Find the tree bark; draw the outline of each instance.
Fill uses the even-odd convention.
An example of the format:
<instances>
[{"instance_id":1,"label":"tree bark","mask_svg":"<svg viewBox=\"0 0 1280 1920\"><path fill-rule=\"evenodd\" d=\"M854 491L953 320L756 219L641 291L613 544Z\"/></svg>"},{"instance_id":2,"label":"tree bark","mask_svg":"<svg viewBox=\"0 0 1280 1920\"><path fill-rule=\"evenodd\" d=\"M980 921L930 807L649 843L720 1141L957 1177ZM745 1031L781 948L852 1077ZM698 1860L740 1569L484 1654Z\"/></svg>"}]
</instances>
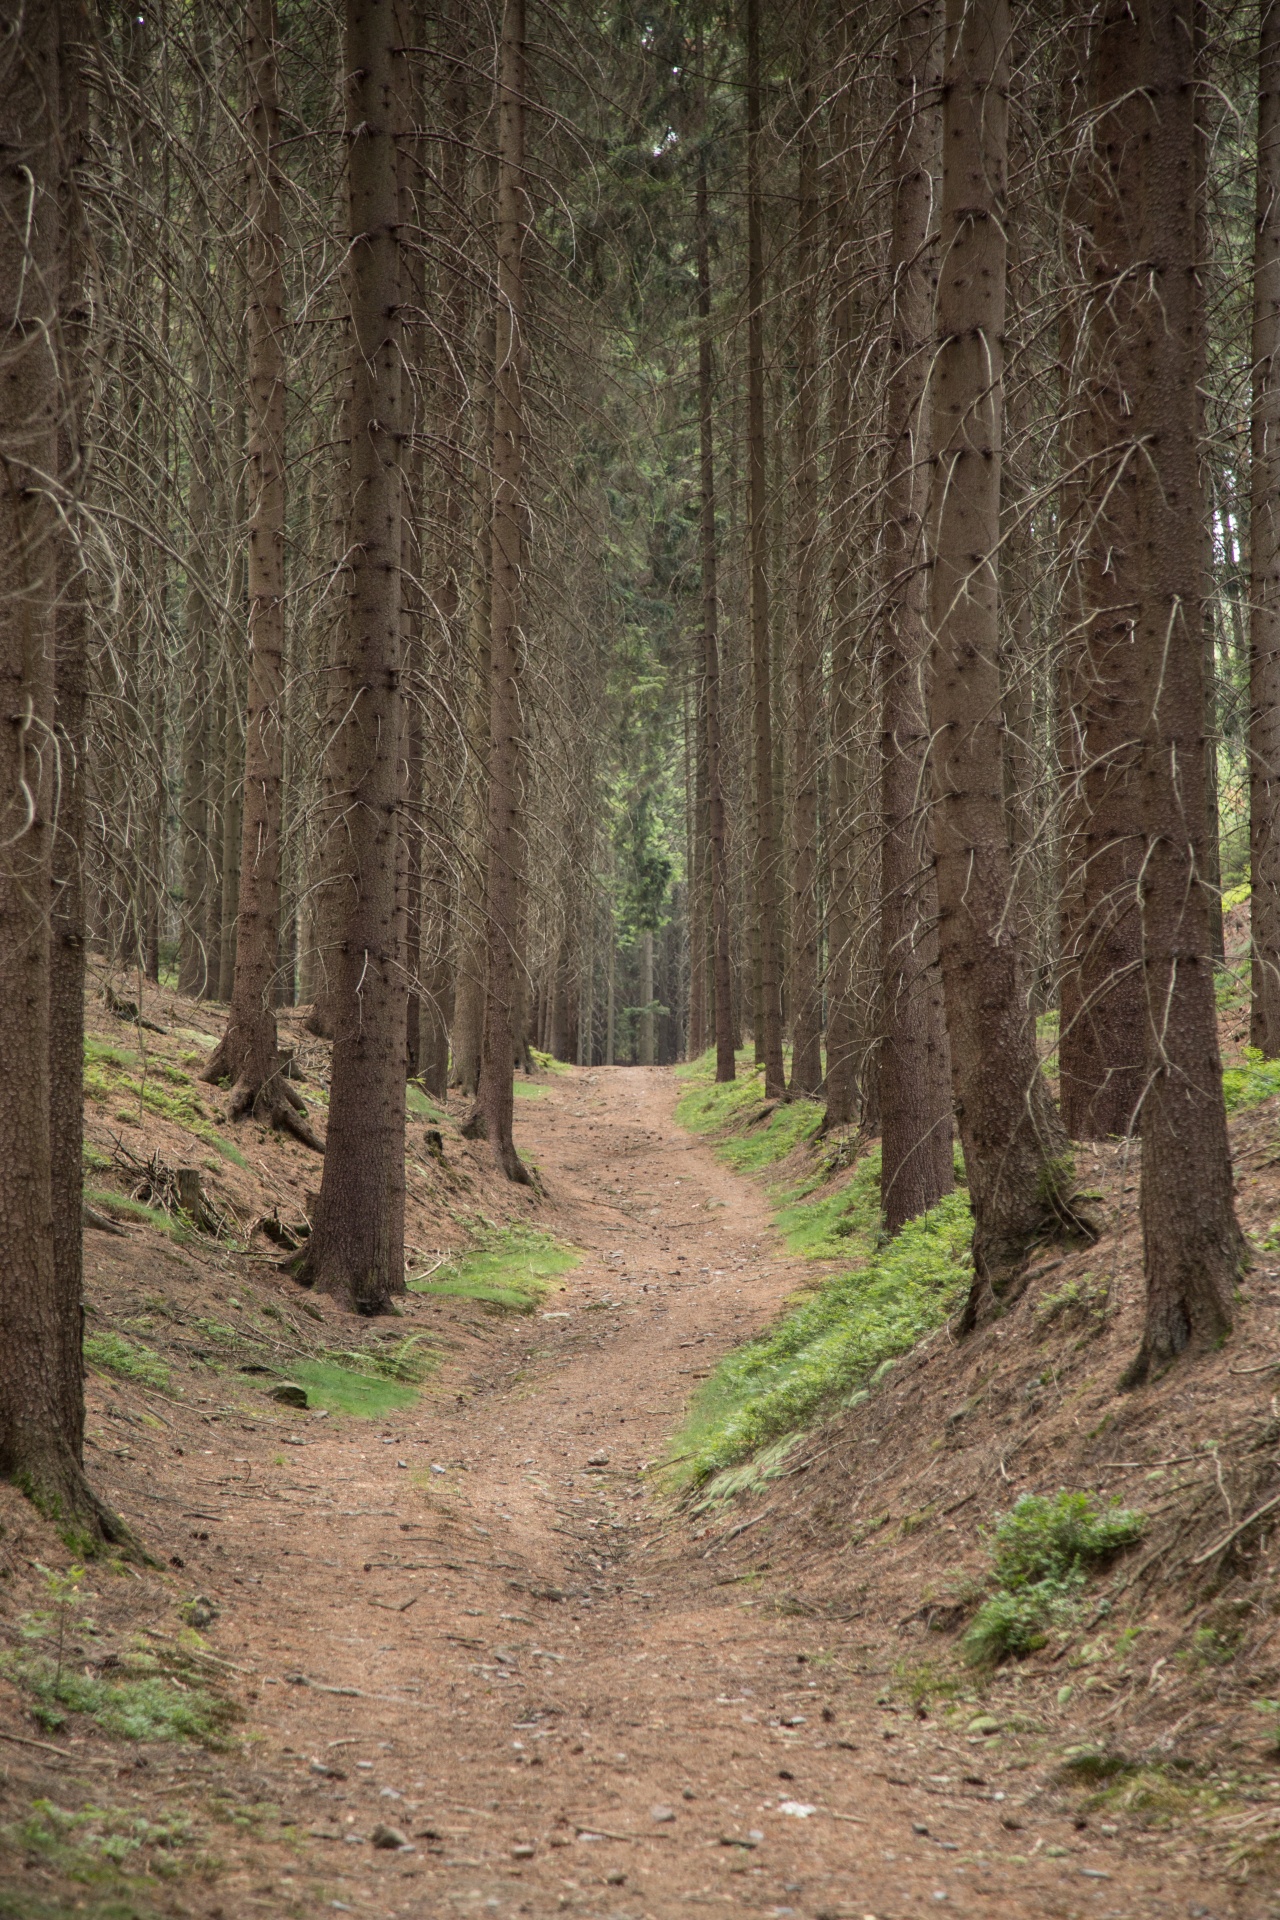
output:
<instances>
[{"instance_id":1,"label":"tree bark","mask_svg":"<svg viewBox=\"0 0 1280 1920\"><path fill-rule=\"evenodd\" d=\"M883 1034L880 1065L882 1151L881 1200L889 1233L935 1204L954 1184L949 1056L938 954L937 893L929 813L928 704L928 578L924 548L929 486L930 422L928 364L937 273L936 212L940 153L941 10L937 0L900 0L895 67L898 94L890 271L894 290L890 322L886 434L888 449L884 521L885 607L881 651L881 946Z\"/></svg>"},{"instance_id":2,"label":"tree bark","mask_svg":"<svg viewBox=\"0 0 1280 1920\"><path fill-rule=\"evenodd\" d=\"M1007 137L1009 12L1007 0L947 0L943 103L943 184L934 386L934 425L931 698L940 946L955 1103L974 1215L974 1283L961 1325L967 1327L1011 1297L1032 1246L1083 1224L1072 1202L1073 1172L1068 1142L1039 1066L1022 963L1009 910L1011 881L1002 792L997 613L1006 248L1003 227Z\"/></svg>"},{"instance_id":3,"label":"tree bark","mask_svg":"<svg viewBox=\"0 0 1280 1920\"><path fill-rule=\"evenodd\" d=\"M1257 160L1253 292L1251 464L1250 485L1250 675L1249 744L1251 891L1251 1044L1269 1058L1280 1057L1280 0L1262 0L1258 51Z\"/></svg>"},{"instance_id":4,"label":"tree bark","mask_svg":"<svg viewBox=\"0 0 1280 1920\"><path fill-rule=\"evenodd\" d=\"M752 756L755 827L755 894L760 1002L756 1054L763 1060L766 1098L786 1098L782 1040L782 1006L778 894L779 856L775 803L770 634L768 508L766 477L764 327L765 286L761 168L760 0L744 0L746 75L746 180L748 247L747 376L747 531L752 672Z\"/></svg>"},{"instance_id":5,"label":"tree bark","mask_svg":"<svg viewBox=\"0 0 1280 1920\"><path fill-rule=\"evenodd\" d=\"M490 730L486 904L487 982L483 1056L470 1132L486 1138L501 1169L514 1181L529 1181L513 1141L513 1073L517 1044L523 1042L520 937L524 860L524 722L521 693L524 664L523 573L525 536L523 374L527 351L524 335L524 251L531 210L524 170L525 52L525 0L506 0L502 23L499 83L499 165L497 191L498 300L495 335L494 379L492 605L490 660Z\"/></svg>"},{"instance_id":6,"label":"tree bark","mask_svg":"<svg viewBox=\"0 0 1280 1920\"><path fill-rule=\"evenodd\" d=\"M0 1476L18 1486L82 1554L104 1539L128 1542L126 1531L93 1494L82 1470L83 1394L79 1249L80 1181L78 1116L69 1109L79 1090L82 1003L71 1005L82 964L78 848L69 841L79 796L60 819L52 742L59 719L70 748L82 713L84 607L80 558L59 514L51 481L63 456L75 463L84 390L83 244L77 204L64 190L61 153L80 158L87 129L78 67L84 34L79 13L69 6L24 14L20 33L9 35L0 85L0 282L8 291L0 338L0 504L5 532L0 548L0 1057L5 1064L0 1106ZM63 282L68 346L77 357L64 433L56 341ZM67 1068L73 1084L51 1105L51 1068ZM60 640L64 678L62 711L55 707L55 647ZM62 76L70 93L71 126L59 125ZM69 594L62 618L55 616L60 565ZM62 256L62 208L74 233L69 256ZM54 1202L73 1217L55 1229ZM51 953L51 917L56 919L57 961Z\"/></svg>"},{"instance_id":7,"label":"tree bark","mask_svg":"<svg viewBox=\"0 0 1280 1920\"><path fill-rule=\"evenodd\" d=\"M301 1118L306 1108L283 1074L275 1014L280 925L281 839L284 757L285 533L285 427L284 270L278 149L280 134L274 0L247 0L245 16L248 242L247 388L248 402L248 677L235 965L228 1027L200 1076L209 1083L231 1079L230 1116L250 1115L291 1131L317 1150L322 1144Z\"/></svg>"},{"instance_id":8,"label":"tree bark","mask_svg":"<svg viewBox=\"0 0 1280 1920\"><path fill-rule=\"evenodd\" d=\"M346 0L345 59L350 225L348 273L352 373L349 477L350 549L346 624L339 666L343 719L332 744L332 782L349 848L333 1008L335 1027L326 1156L315 1221L297 1278L367 1314L382 1311L404 1287L405 974L403 897L398 857L401 792L401 578L403 421L397 139L404 89L398 78L399 25L393 0Z\"/></svg>"},{"instance_id":9,"label":"tree bark","mask_svg":"<svg viewBox=\"0 0 1280 1920\"><path fill-rule=\"evenodd\" d=\"M821 742L813 724L821 702L820 568L818 470L817 270L821 215L818 193L818 154L811 52L808 48L799 99L798 235L795 259L796 340L795 517L795 609L790 662L791 745L791 905L789 991L792 1050L790 1096L819 1098L822 1091L822 1002L819 955L818 880L818 779ZM811 33L816 25L812 6L802 23L802 32Z\"/></svg>"},{"instance_id":10,"label":"tree bark","mask_svg":"<svg viewBox=\"0 0 1280 1920\"><path fill-rule=\"evenodd\" d=\"M733 1025L725 803L723 782L718 570L713 416L714 366L711 324L710 231L705 151L699 154L696 196L699 345L699 501L702 633L702 693L705 738L708 840L708 882L713 960L714 1027L717 1084L733 1081L736 1073Z\"/></svg>"},{"instance_id":11,"label":"tree bark","mask_svg":"<svg viewBox=\"0 0 1280 1920\"><path fill-rule=\"evenodd\" d=\"M1137 27L1130 11L1107 8L1094 26L1092 106L1098 117L1088 216L1090 292L1084 341L1082 412L1075 455L1084 468L1072 528L1080 596L1078 633L1067 638L1067 674L1071 740L1069 786L1064 796L1062 953L1063 999L1059 1051L1062 1110L1067 1129L1076 1139L1128 1134L1142 1090L1143 995L1138 891L1142 844L1139 742L1143 722L1135 654L1140 552L1136 513L1137 486L1124 341L1133 331L1138 288L1130 269L1138 243L1138 212L1126 177L1145 111L1136 94Z\"/></svg>"},{"instance_id":12,"label":"tree bark","mask_svg":"<svg viewBox=\"0 0 1280 1920\"><path fill-rule=\"evenodd\" d=\"M1143 1156L1141 1198L1146 1288L1143 1340L1125 1384L1146 1380L1187 1350L1202 1351L1219 1342L1232 1328L1232 1294L1246 1252L1235 1214L1217 1029L1206 870L1204 576L1196 376L1202 290L1197 264L1194 96L1192 46L1194 0L1137 0L1138 78L1146 123L1132 153L1134 203L1142 210L1129 364L1138 550L1142 557L1135 636L1143 723L1140 765L1144 838L1141 890L1146 1080L1140 1109Z\"/></svg>"}]
</instances>

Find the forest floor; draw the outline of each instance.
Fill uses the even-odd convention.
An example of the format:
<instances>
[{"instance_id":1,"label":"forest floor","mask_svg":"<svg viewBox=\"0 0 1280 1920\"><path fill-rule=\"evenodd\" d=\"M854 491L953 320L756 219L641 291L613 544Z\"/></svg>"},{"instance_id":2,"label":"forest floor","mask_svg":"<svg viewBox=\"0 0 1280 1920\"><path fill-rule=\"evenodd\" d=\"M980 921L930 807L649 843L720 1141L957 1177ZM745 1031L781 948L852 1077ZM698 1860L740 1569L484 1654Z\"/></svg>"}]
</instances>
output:
<instances>
[{"instance_id":1,"label":"forest floor","mask_svg":"<svg viewBox=\"0 0 1280 1920\"><path fill-rule=\"evenodd\" d=\"M528 1216L580 1251L531 1315L488 1311L483 1301L410 1293L401 1318L362 1323L300 1293L260 1231L240 1251L139 1218L126 1238L88 1234L90 1471L159 1564L133 1570L92 1563L80 1584L53 1529L11 1492L0 1498L0 1916L582 1915L590 1920L714 1911L881 1920L941 1910L1023 1916L1280 1915L1273 1837L1280 1830L1280 1768L1245 1727L1227 1780L1216 1672L1143 1734L1141 1767L1119 1761L1072 1775L1073 1755L1121 1751L1132 1692L1068 1686L1053 1663L986 1683L960 1678L948 1644L925 1660L930 1581L980 1551L980 1523L1031 1483L1006 1467L1014 1448L974 1449L971 1494L963 1466L941 1449L963 1390L909 1372L893 1400L910 1440L893 1468L904 1488L931 1471L966 1512L898 1531L903 1559L880 1600L857 1533L818 1543L806 1469L830 1473L831 1428L816 1436L780 1513L776 1483L742 1505L694 1511L659 1473L693 1387L720 1356L814 1283L814 1263L787 1254L760 1183L736 1173L673 1122L678 1087L668 1069L558 1070L517 1102L517 1142L539 1167L541 1196L499 1191L449 1121L443 1162L417 1151L410 1178L410 1239L431 1265L463 1222ZM435 1368L371 1418L269 1399L292 1359L423 1336ZM212 1201L244 1221L247 1206L286 1221L318 1163L292 1140L234 1134L243 1167L214 1148ZM175 1152L164 1102L136 1107L136 1126L120 1160L129 1101L101 1082L90 1104L90 1140L117 1168ZM151 1084L181 1092L180 1046L208 1039L213 1016L167 996ZM83 1711L50 1711L49 1662L84 1679ZM177 1700L206 1717L201 1741L154 1738ZM1176 1725L1197 1718L1206 1747L1183 1755ZM846 1456L879 1441L847 1415ZM216 1095L196 1121L216 1135Z\"/></svg>"}]
</instances>

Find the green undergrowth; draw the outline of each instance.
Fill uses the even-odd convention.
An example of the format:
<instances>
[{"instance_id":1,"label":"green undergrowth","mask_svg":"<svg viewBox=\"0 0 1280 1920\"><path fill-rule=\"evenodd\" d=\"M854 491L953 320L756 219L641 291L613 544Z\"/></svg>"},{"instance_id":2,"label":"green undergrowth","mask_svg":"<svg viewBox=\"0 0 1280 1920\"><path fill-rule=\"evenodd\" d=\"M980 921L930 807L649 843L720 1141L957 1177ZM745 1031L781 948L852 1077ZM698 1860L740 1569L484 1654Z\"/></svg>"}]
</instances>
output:
<instances>
[{"instance_id":1,"label":"green undergrowth","mask_svg":"<svg viewBox=\"0 0 1280 1920\"><path fill-rule=\"evenodd\" d=\"M287 1378L306 1388L310 1406L337 1415L376 1419L417 1402L420 1386L438 1363L438 1355L416 1334L383 1352L360 1348L349 1352L329 1351L315 1357L294 1362L288 1367Z\"/></svg>"},{"instance_id":2,"label":"green undergrowth","mask_svg":"<svg viewBox=\"0 0 1280 1920\"><path fill-rule=\"evenodd\" d=\"M893 1361L941 1323L959 1303L969 1283L971 1224L967 1195L957 1191L872 1252L864 1264L829 1280L785 1315L766 1334L729 1354L694 1397L684 1426L673 1444L671 1465L677 1484L701 1484L864 1396Z\"/></svg>"},{"instance_id":3,"label":"green undergrowth","mask_svg":"<svg viewBox=\"0 0 1280 1920\"><path fill-rule=\"evenodd\" d=\"M425 1275L409 1278L408 1287L417 1293L475 1300L497 1310L531 1313L550 1290L554 1282L577 1265L581 1255L543 1231L521 1226L483 1229L474 1247L450 1257L444 1264Z\"/></svg>"},{"instance_id":4,"label":"green undergrowth","mask_svg":"<svg viewBox=\"0 0 1280 1920\"><path fill-rule=\"evenodd\" d=\"M715 1056L712 1050L677 1071L687 1088L676 1107L677 1122L693 1133L727 1135L717 1146L718 1156L737 1171L750 1173L763 1170L786 1158L802 1143L812 1138L821 1126L824 1110L821 1103L810 1100L774 1103L765 1100L762 1066L741 1063L735 1081L717 1084L714 1079Z\"/></svg>"},{"instance_id":5,"label":"green undergrowth","mask_svg":"<svg viewBox=\"0 0 1280 1920\"><path fill-rule=\"evenodd\" d=\"M153 1349L113 1332L100 1333L86 1333L82 1344L86 1364L159 1391L167 1390L170 1380L170 1368Z\"/></svg>"},{"instance_id":6,"label":"green undergrowth","mask_svg":"<svg viewBox=\"0 0 1280 1920\"><path fill-rule=\"evenodd\" d=\"M545 1090L541 1085L525 1080L517 1079L513 1084L513 1094L516 1099L535 1100L541 1098Z\"/></svg>"},{"instance_id":7,"label":"green undergrowth","mask_svg":"<svg viewBox=\"0 0 1280 1920\"><path fill-rule=\"evenodd\" d=\"M992 1667L1009 1658L1023 1656L1045 1645L1052 1629L1069 1625L1076 1615L1088 1571L1138 1541L1145 1529L1147 1516L1114 1500L1099 1506L1088 1493L1063 1489L1053 1496L1026 1495L995 1525L991 1549L996 1590L983 1602L964 1637L963 1650L971 1665Z\"/></svg>"},{"instance_id":8,"label":"green undergrowth","mask_svg":"<svg viewBox=\"0 0 1280 1920\"><path fill-rule=\"evenodd\" d=\"M73 1812L43 1798L35 1800L26 1816L0 1829L0 1845L92 1892L76 1898L72 1911L86 1920L138 1920L157 1911L136 1880L146 1877L165 1882L203 1864L190 1816L179 1809L152 1820L133 1809L90 1804ZM44 1920L45 1915L60 1919L69 1912L65 1902L49 1903L33 1892L22 1893L0 1891L0 1920Z\"/></svg>"},{"instance_id":9,"label":"green undergrowth","mask_svg":"<svg viewBox=\"0 0 1280 1920\"><path fill-rule=\"evenodd\" d=\"M774 1219L789 1252L812 1258L868 1258L875 1246L882 1227L879 1192L881 1151L874 1147L855 1164L849 1178L837 1187L817 1191L826 1173L824 1168L792 1190Z\"/></svg>"},{"instance_id":10,"label":"green undergrowth","mask_svg":"<svg viewBox=\"0 0 1280 1920\"><path fill-rule=\"evenodd\" d=\"M1267 1060L1257 1048L1246 1048L1243 1065L1223 1069L1223 1086L1227 1112L1232 1113L1251 1108L1280 1093L1280 1060Z\"/></svg>"},{"instance_id":11,"label":"green undergrowth","mask_svg":"<svg viewBox=\"0 0 1280 1920\"><path fill-rule=\"evenodd\" d=\"M111 1218L124 1222L134 1222L148 1225L181 1243L188 1241L193 1237L189 1225L179 1217L170 1215L164 1211L105 1188L86 1188L84 1196L88 1203Z\"/></svg>"},{"instance_id":12,"label":"green undergrowth","mask_svg":"<svg viewBox=\"0 0 1280 1920\"><path fill-rule=\"evenodd\" d=\"M132 1120L147 1112L169 1122L207 1143L226 1159L244 1169L250 1164L238 1148L222 1137L210 1123L210 1115L189 1075L154 1055L145 1057L133 1050L111 1046L86 1035L84 1046L84 1086L86 1098L102 1104L112 1103L117 1118Z\"/></svg>"},{"instance_id":13,"label":"green undergrowth","mask_svg":"<svg viewBox=\"0 0 1280 1920\"><path fill-rule=\"evenodd\" d=\"M0 1658L0 1672L29 1699L33 1718L48 1731L60 1731L79 1715L119 1738L140 1741L185 1741L216 1747L225 1746L229 1729L239 1714L236 1705L209 1687L205 1663L196 1651L178 1646L163 1654L139 1644L115 1657L110 1674L99 1674L59 1660L55 1653L29 1646ZM56 1633L49 1616L38 1616L23 1629L31 1641Z\"/></svg>"},{"instance_id":14,"label":"green undergrowth","mask_svg":"<svg viewBox=\"0 0 1280 1920\"><path fill-rule=\"evenodd\" d=\"M445 1117L443 1110L416 1081L408 1081L406 1088L406 1103L407 1111L414 1116L428 1118L436 1122L442 1121Z\"/></svg>"},{"instance_id":15,"label":"green undergrowth","mask_svg":"<svg viewBox=\"0 0 1280 1920\"><path fill-rule=\"evenodd\" d=\"M530 1055L537 1071L553 1076L564 1076L573 1072L569 1064L560 1061L553 1056L531 1047Z\"/></svg>"}]
</instances>

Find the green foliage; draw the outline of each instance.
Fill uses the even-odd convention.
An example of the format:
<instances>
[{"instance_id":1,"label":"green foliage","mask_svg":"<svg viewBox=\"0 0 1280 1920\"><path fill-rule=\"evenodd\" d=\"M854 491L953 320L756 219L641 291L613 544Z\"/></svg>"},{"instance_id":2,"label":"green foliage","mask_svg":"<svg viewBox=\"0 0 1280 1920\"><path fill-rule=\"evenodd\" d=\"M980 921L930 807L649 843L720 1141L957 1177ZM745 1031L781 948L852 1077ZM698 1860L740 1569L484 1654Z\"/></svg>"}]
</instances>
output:
<instances>
[{"instance_id":1,"label":"green foliage","mask_svg":"<svg viewBox=\"0 0 1280 1920\"><path fill-rule=\"evenodd\" d=\"M411 1079L406 1086L406 1106L409 1113L430 1119L438 1124L445 1116L440 1106L432 1100L421 1085Z\"/></svg>"},{"instance_id":2,"label":"green foliage","mask_svg":"<svg viewBox=\"0 0 1280 1920\"><path fill-rule=\"evenodd\" d=\"M421 1334L412 1335L383 1349L368 1347L349 1350L327 1350L313 1357L290 1362L288 1378L307 1389L309 1405L333 1414L378 1420L417 1401L419 1387L437 1365L438 1357Z\"/></svg>"},{"instance_id":3,"label":"green foliage","mask_svg":"<svg viewBox=\"0 0 1280 1920\"><path fill-rule=\"evenodd\" d=\"M1222 909L1224 913L1228 913L1249 899L1251 892L1251 882L1247 879L1242 883L1231 887L1224 891L1222 898Z\"/></svg>"},{"instance_id":4,"label":"green foliage","mask_svg":"<svg viewBox=\"0 0 1280 1920\"><path fill-rule=\"evenodd\" d=\"M190 1076L163 1060L150 1056L144 1060L137 1052L105 1045L86 1035L84 1084L86 1097L101 1102L125 1097L142 1111L149 1112L207 1142L226 1159L245 1169L249 1164L245 1156L210 1125L208 1111L200 1099ZM125 1117L136 1117L124 1108Z\"/></svg>"},{"instance_id":5,"label":"green foliage","mask_svg":"<svg viewBox=\"0 0 1280 1920\"><path fill-rule=\"evenodd\" d=\"M110 1217L126 1221L136 1221L150 1226L181 1243L190 1239L190 1229L181 1218L171 1216L162 1209L150 1207L144 1203L105 1188L86 1188L85 1199Z\"/></svg>"},{"instance_id":6,"label":"green foliage","mask_svg":"<svg viewBox=\"0 0 1280 1920\"><path fill-rule=\"evenodd\" d=\"M1225 1068L1223 1072L1223 1084L1226 1107L1229 1113L1238 1112L1255 1106L1280 1092L1280 1060L1267 1060L1258 1048L1245 1048L1245 1065Z\"/></svg>"},{"instance_id":7,"label":"green foliage","mask_svg":"<svg viewBox=\"0 0 1280 1920\"><path fill-rule=\"evenodd\" d=\"M569 1065L556 1059L553 1055L543 1052L536 1048L530 1048L530 1054L537 1071L552 1076L567 1076L573 1071ZM517 1086L521 1083L517 1081Z\"/></svg>"},{"instance_id":8,"label":"green foliage","mask_svg":"<svg viewBox=\"0 0 1280 1920\"><path fill-rule=\"evenodd\" d=\"M1020 1657L1045 1645L1050 1629L1071 1621L1089 1568L1139 1540L1146 1526L1146 1516L1115 1501L1099 1508L1089 1494L1062 1489L1054 1496L1025 1495L998 1523L993 1536L993 1569L1000 1587L982 1603L963 1640L964 1657L974 1666L993 1666L1010 1657Z\"/></svg>"},{"instance_id":9,"label":"green foliage","mask_svg":"<svg viewBox=\"0 0 1280 1920\"><path fill-rule=\"evenodd\" d=\"M684 1429L673 1446L675 1475L681 1481L697 1483L845 1404L869 1387L892 1359L907 1351L957 1305L969 1282L970 1215L966 1195L957 1193L907 1225L860 1268L830 1280L781 1319L768 1333L729 1354L694 1397Z\"/></svg>"},{"instance_id":10,"label":"green foliage","mask_svg":"<svg viewBox=\"0 0 1280 1920\"><path fill-rule=\"evenodd\" d=\"M428 1275L407 1280L408 1287L415 1292L476 1300L496 1309L531 1314L549 1290L552 1282L577 1265L580 1255L542 1231L519 1226L485 1231L476 1247L454 1256Z\"/></svg>"},{"instance_id":11,"label":"green foliage","mask_svg":"<svg viewBox=\"0 0 1280 1920\"><path fill-rule=\"evenodd\" d=\"M526 1080L516 1079L513 1084L513 1094L515 1098L525 1100L536 1100L543 1096L544 1088L537 1083Z\"/></svg>"},{"instance_id":12,"label":"green foliage","mask_svg":"<svg viewBox=\"0 0 1280 1920\"><path fill-rule=\"evenodd\" d=\"M867 1153L856 1163L849 1180L815 1200L802 1192L775 1215L775 1223L782 1233L789 1252L816 1258L870 1257L880 1234L882 1221L879 1192L881 1157L878 1146Z\"/></svg>"},{"instance_id":13,"label":"green foliage","mask_svg":"<svg viewBox=\"0 0 1280 1920\"><path fill-rule=\"evenodd\" d=\"M209 1691L201 1680L195 1655L178 1647L162 1658L151 1649L139 1646L119 1657L111 1678L63 1667L58 1657L28 1649L0 1656L0 1672L33 1700L33 1717L50 1731L65 1726L69 1714L84 1714L112 1735L131 1740L187 1740L213 1746L224 1744L226 1730L239 1713L233 1703ZM27 1626L28 1639L38 1639L50 1630L51 1615L34 1615Z\"/></svg>"},{"instance_id":14,"label":"green foliage","mask_svg":"<svg viewBox=\"0 0 1280 1920\"><path fill-rule=\"evenodd\" d=\"M160 1391L168 1390L170 1378L169 1366L150 1348L114 1332L86 1334L82 1345L86 1363Z\"/></svg>"},{"instance_id":15,"label":"green foliage","mask_svg":"<svg viewBox=\"0 0 1280 1920\"><path fill-rule=\"evenodd\" d=\"M195 1840L190 1817L179 1810L153 1821L134 1810L90 1805L73 1812L45 1799L36 1799L25 1817L0 1831L0 1842L84 1887L98 1890L91 1904L82 1897L75 1901L74 1911L88 1920L136 1920L154 1911L149 1900L141 1905L126 1875L139 1873L158 1879L172 1878L195 1860L180 1858ZM0 1893L0 1915L6 1920L61 1920L68 1908L61 1902L47 1904L32 1894Z\"/></svg>"},{"instance_id":16,"label":"green foliage","mask_svg":"<svg viewBox=\"0 0 1280 1920\"><path fill-rule=\"evenodd\" d=\"M749 1131L725 1141L718 1150L718 1156L737 1171L749 1173L762 1170L784 1159L800 1145L814 1136L822 1124L824 1109L820 1102L800 1099L776 1106L766 1119L750 1126Z\"/></svg>"},{"instance_id":17,"label":"green foliage","mask_svg":"<svg viewBox=\"0 0 1280 1920\"><path fill-rule=\"evenodd\" d=\"M689 1080L689 1090L678 1101L675 1117L678 1123L693 1133L708 1134L740 1126L748 1117L765 1105L762 1067L750 1066L733 1081L717 1084L712 1080L687 1068L681 1075ZM703 1056L710 1059L714 1071L714 1056Z\"/></svg>"},{"instance_id":18,"label":"green foliage","mask_svg":"<svg viewBox=\"0 0 1280 1920\"><path fill-rule=\"evenodd\" d=\"M1003 1587L1016 1590L1046 1579L1067 1579L1090 1564L1109 1558L1140 1538L1146 1526L1146 1515L1112 1501L1099 1510L1090 1494L1063 1489L1053 1496L1024 1495L995 1528L993 1555L995 1576Z\"/></svg>"}]
</instances>

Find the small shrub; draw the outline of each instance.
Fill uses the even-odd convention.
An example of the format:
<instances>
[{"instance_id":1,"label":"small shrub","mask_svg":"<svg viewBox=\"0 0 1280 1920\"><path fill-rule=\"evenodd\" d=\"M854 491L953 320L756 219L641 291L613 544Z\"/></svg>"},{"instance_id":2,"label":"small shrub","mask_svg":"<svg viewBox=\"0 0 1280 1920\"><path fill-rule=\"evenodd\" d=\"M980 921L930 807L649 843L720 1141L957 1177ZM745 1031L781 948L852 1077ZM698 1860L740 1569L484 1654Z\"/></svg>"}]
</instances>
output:
<instances>
[{"instance_id":1,"label":"small shrub","mask_svg":"<svg viewBox=\"0 0 1280 1920\"><path fill-rule=\"evenodd\" d=\"M1280 1092L1280 1061L1266 1059L1258 1048L1244 1049L1244 1065L1223 1069L1223 1084L1225 1103L1229 1113L1239 1112L1257 1105Z\"/></svg>"},{"instance_id":2,"label":"small shrub","mask_svg":"<svg viewBox=\"0 0 1280 1920\"><path fill-rule=\"evenodd\" d=\"M1114 1502L1099 1510L1088 1493L1061 1490L1052 1497L1026 1495L997 1523L993 1558L996 1578L1003 1587L1014 1590L1046 1580L1065 1581L1075 1576L1088 1564L1104 1560L1140 1538L1146 1524L1145 1515Z\"/></svg>"},{"instance_id":3,"label":"small shrub","mask_svg":"<svg viewBox=\"0 0 1280 1920\"><path fill-rule=\"evenodd\" d=\"M1044 1580L1012 1592L1002 1588L983 1602L963 1638L964 1657L974 1666L996 1666L1006 1659L1024 1656L1046 1645L1049 1627L1071 1619L1078 1587L1083 1584L1082 1576L1066 1581Z\"/></svg>"}]
</instances>

